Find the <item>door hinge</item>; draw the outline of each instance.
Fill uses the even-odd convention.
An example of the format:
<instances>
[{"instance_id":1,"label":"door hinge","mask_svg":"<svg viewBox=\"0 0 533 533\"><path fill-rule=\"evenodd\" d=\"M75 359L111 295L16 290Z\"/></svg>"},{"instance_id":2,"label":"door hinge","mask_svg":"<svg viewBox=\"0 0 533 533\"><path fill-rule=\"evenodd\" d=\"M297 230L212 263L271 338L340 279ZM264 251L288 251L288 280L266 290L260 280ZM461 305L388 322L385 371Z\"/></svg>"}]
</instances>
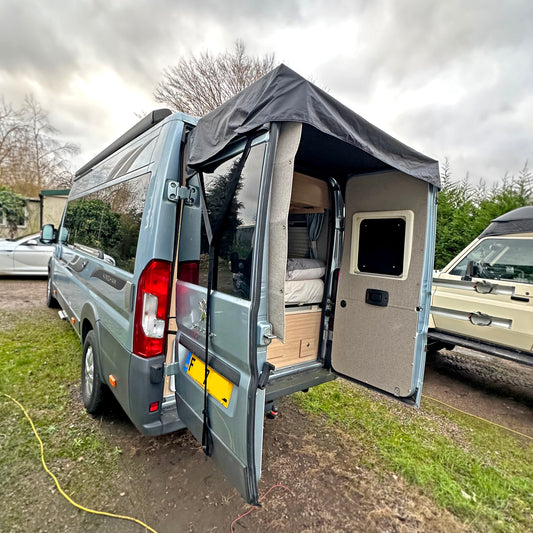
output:
<instances>
[{"instance_id":1,"label":"door hinge","mask_svg":"<svg viewBox=\"0 0 533 533\"><path fill-rule=\"evenodd\" d=\"M172 362L174 363L166 364L164 366L164 375L167 376L174 376L178 374L179 366L179 362Z\"/></svg>"},{"instance_id":2,"label":"door hinge","mask_svg":"<svg viewBox=\"0 0 533 533\"><path fill-rule=\"evenodd\" d=\"M177 202L181 199L184 201L185 205L193 205L195 202L197 197L198 191L197 187L191 186L180 186L178 182L174 181L167 181L167 199L173 202Z\"/></svg>"}]
</instances>

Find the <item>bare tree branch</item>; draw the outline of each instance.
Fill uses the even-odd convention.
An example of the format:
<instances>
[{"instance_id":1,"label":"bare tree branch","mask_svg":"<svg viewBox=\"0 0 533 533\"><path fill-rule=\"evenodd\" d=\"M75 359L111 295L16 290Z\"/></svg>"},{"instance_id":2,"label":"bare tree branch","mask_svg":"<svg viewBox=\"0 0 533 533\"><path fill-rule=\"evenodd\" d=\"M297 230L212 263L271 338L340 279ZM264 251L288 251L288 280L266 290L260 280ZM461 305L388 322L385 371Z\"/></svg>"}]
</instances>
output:
<instances>
[{"instance_id":1,"label":"bare tree branch","mask_svg":"<svg viewBox=\"0 0 533 533\"><path fill-rule=\"evenodd\" d=\"M26 196L37 196L43 188L65 188L70 186L72 179L72 173L69 162L72 155L78 152L78 147L70 143L61 142L58 138L59 133L49 121L48 114L32 96L27 96L23 106L16 110L2 98L0 102L0 185L8 187L12 190Z\"/></svg>"},{"instance_id":2,"label":"bare tree branch","mask_svg":"<svg viewBox=\"0 0 533 533\"><path fill-rule=\"evenodd\" d=\"M275 64L274 54L268 54L262 57L251 56L246 54L245 44L238 39L232 50L226 51L215 56L208 51L188 59L184 58L179 59L177 65L164 69L163 79L158 85L154 93L156 101L166 104L178 111L197 116L202 116L217 107L230 98L273 69Z\"/></svg>"}]
</instances>

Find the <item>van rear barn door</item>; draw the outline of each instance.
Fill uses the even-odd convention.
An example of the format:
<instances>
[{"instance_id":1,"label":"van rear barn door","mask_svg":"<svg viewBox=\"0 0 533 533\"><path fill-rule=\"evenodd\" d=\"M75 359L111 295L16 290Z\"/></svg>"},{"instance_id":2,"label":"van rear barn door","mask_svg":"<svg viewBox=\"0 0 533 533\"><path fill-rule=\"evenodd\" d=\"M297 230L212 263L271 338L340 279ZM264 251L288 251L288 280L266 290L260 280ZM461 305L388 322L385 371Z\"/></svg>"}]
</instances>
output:
<instances>
[{"instance_id":1,"label":"van rear barn door","mask_svg":"<svg viewBox=\"0 0 533 533\"><path fill-rule=\"evenodd\" d=\"M275 147L268 144L269 136L264 132L249 142L245 139L232 145L203 174L206 205L211 228L224 228L212 233L220 236L216 247L211 247L200 198L183 206L178 254L179 268L190 266L197 276L179 276L176 285L176 320L178 327L175 345L177 410L180 418L222 470L230 482L249 503L258 503L257 483L260 476L265 398L264 386L260 386L259 375L266 361L266 345L257 337L258 321L266 318L266 295L260 296L263 267L262 251L264 247L267 190L261 189L264 163ZM209 253L212 257L212 289L208 300ZM200 178L196 175L191 178L190 185L200 190ZM209 355L206 362L206 344Z\"/></svg>"},{"instance_id":2,"label":"van rear barn door","mask_svg":"<svg viewBox=\"0 0 533 533\"><path fill-rule=\"evenodd\" d=\"M432 206L431 185L396 171L353 177L347 182L345 204L346 210L344 246L336 301L332 356L332 368L339 374L390 394L410 403L419 403L424 367L430 280L432 265L432 249L428 250L426 235L433 230L428 215L428 201Z\"/></svg>"}]
</instances>

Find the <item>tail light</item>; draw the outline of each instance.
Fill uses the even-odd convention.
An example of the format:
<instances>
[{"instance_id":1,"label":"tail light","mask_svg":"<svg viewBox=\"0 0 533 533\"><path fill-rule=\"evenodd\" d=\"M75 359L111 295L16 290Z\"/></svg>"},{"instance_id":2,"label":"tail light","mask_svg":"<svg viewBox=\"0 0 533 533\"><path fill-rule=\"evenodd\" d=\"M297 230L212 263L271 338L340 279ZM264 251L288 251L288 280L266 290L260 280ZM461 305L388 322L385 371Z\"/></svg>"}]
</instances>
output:
<instances>
[{"instance_id":1,"label":"tail light","mask_svg":"<svg viewBox=\"0 0 533 533\"><path fill-rule=\"evenodd\" d=\"M182 281L197 284L199 283L199 261L185 261L179 263L178 268L178 279Z\"/></svg>"},{"instance_id":2,"label":"tail light","mask_svg":"<svg viewBox=\"0 0 533 533\"><path fill-rule=\"evenodd\" d=\"M160 260L152 260L146 267L140 276L136 296L136 300L133 345L133 353L143 357L152 357L164 353L168 325L167 316L170 299L171 263Z\"/></svg>"}]
</instances>

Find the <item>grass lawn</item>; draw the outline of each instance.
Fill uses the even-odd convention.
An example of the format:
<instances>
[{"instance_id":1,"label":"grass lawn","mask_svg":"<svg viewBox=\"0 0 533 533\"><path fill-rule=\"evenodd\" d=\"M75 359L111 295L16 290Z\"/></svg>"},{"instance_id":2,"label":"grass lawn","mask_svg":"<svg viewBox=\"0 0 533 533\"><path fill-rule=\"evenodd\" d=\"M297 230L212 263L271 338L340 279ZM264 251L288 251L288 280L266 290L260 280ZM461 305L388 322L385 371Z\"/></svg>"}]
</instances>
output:
<instances>
[{"instance_id":1,"label":"grass lawn","mask_svg":"<svg viewBox=\"0 0 533 533\"><path fill-rule=\"evenodd\" d=\"M374 469L391 470L403 476L409 483L419 487L439 505L447 508L466 524L480 531L519 531L528 532L533 530L533 446L530 440L518 438L495 426L460 413L443 408L428 399L423 399L420 411L413 410L343 381L339 380L311 389L307 394L299 393L295 395L296 403L311 413L324 417L331 426L338 429L365 452L361 460Z\"/></svg>"},{"instance_id":2,"label":"grass lawn","mask_svg":"<svg viewBox=\"0 0 533 533\"><path fill-rule=\"evenodd\" d=\"M106 504L103 495L113 482L113 477L117 470L117 458L121 450L109 444L93 419L81 409L72 409L72 396L79 394L81 359L81 344L69 323L60 321L53 310L20 313L0 312L1 329L0 334L0 495L1 531L26 531L24 522L27 518L20 512L21 508L34 505L33 492L42 489L42 484L52 486L52 480L42 471L39 446L22 411L1 393L6 393L18 400L29 412L45 444L45 454L48 465L61 479L61 483L66 492L83 501L98 505Z\"/></svg>"}]
</instances>

